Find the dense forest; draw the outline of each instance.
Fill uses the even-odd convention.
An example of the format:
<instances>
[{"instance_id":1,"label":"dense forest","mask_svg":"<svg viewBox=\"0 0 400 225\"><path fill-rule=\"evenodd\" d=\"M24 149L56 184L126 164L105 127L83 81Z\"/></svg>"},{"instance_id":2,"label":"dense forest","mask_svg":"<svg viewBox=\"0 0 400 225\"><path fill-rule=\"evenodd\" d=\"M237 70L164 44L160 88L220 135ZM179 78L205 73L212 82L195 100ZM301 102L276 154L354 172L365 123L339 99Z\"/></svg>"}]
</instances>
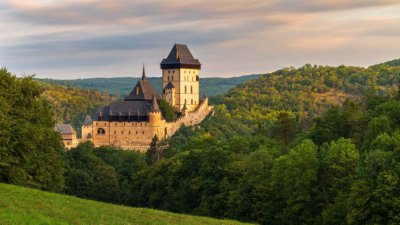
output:
<instances>
[{"instance_id":1,"label":"dense forest","mask_svg":"<svg viewBox=\"0 0 400 225\"><path fill-rule=\"evenodd\" d=\"M51 84L55 84L64 86L69 87L76 87L80 88L96 90L112 94L116 96L123 96L131 92L134 85L138 82L140 78L136 77L116 77L114 78L93 78L70 80L42 79L37 79L40 81ZM224 94L225 92L239 84L243 83L250 79L258 78L258 75L247 75L245 76L226 78L218 78L210 77L200 79L200 94L206 93L208 96L212 96ZM162 81L161 77L151 77L147 78L152 85L161 93L162 91Z\"/></svg>"},{"instance_id":2,"label":"dense forest","mask_svg":"<svg viewBox=\"0 0 400 225\"><path fill-rule=\"evenodd\" d=\"M86 116L95 113L98 107L105 105L117 100L120 96L110 95L110 94L94 90L77 88L78 87L67 87L55 84L40 83L44 91L41 95L51 103L53 115L57 123L67 123L72 125L78 133L79 136L80 134L81 127Z\"/></svg>"},{"instance_id":3,"label":"dense forest","mask_svg":"<svg viewBox=\"0 0 400 225\"><path fill-rule=\"evenodd\" d=\"M31 168L23 169L28 175L16 181L10 178L17 176L13 171L21 165L30 165L24 161L12 164L0 157L0 181L55 191L86 198L128 205L161 209L175 212L202 215L268 224L400 224L400 203L400 92L399 88L400 67L397 60L365 68L344 66L335 67L306 65L299 68L285 68L239 85L223 95L214 97L216 112L195 128L183 127L169 140L159 140L155 136L147 154L124 151L109 147L96 148L89 143L84 143L69 151L59 151L58 145L51 148L57 157L53 164L61 160L63 166L50 171L58 178L55 186L43 185ZM1 132L0 136L2 157L11 155L15 161L20 155L15 152L28 154L30 147L43 145L32 138L24 146L14 146L15 139L25 141L25 136L14 135L11 140L8 132ZM26 81L32 82L31 78L16 79L3 69L1 74L19 85L7 85L17 99L25 99L33 94L21 85ZM4 118L0 118L0 126L4 126L11 131L20 129L7 125L7 121L21 115L6 111ZM11 101L7 98L0 99L0 104L19 109L32 106ZM44 112L47 121L41 131L50 133L51 121L49 103ZM38 91L31 98L35 104L46 104ZM40 147L34 157L40 157Z\"/></svg>"}]
</instances>

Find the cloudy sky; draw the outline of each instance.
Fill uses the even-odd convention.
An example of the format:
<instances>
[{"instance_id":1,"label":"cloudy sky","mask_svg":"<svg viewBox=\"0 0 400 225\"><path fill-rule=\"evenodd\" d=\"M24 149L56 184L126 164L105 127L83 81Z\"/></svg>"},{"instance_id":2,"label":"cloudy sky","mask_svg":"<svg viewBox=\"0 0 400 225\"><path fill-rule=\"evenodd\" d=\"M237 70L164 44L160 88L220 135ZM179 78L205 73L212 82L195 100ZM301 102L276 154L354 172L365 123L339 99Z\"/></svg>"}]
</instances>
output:
<instances>
[{"instance_id":1,"label":"cloudy sky","mask_svg":"<svg viewBox=\"0 0 400 225\"><path fill-rule=\"evenodd\" d=\"M230 0L167 0L163 1L147 0L0 0L0 67L6 67L17 75L34 74L38 77L45 77L65 79L93 77L139 76L143 61L150 76L160 76L159 63L169 52L174 43L186 43L194 55L203 64L202 76L237 76L247 74L270 72L283 67L293 66L297 67L306 63L328 65L349 65L366 66L400 57L400 0Z\"/></svg>"}]
</instances>

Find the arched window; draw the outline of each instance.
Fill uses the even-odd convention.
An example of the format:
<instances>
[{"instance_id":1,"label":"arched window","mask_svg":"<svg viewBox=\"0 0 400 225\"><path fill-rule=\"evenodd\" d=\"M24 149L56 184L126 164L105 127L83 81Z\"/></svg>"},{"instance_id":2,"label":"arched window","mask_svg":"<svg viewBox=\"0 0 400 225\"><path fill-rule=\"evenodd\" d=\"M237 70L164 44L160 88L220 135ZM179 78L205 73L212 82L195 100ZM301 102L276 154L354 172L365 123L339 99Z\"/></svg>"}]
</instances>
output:
<instances>
[{"instance_id":1,"label":"arched window","mask_svg":"<svg viewBox=\"0 0 400 225\"><path fill-rule=\"evenodd\" d=\"M185 84L185 93L187 93L187 86Z\"/></svg>"},{"instance_id":2,"label":"arched window","mask_svg":"<svg viewBox=\"0 0 400 225\"><path fill-rule=\"evenodd\" d=\"M98 128L97 133L99 135L105 135L105 130L102 128Z\"/></svg>"}]
</instances>

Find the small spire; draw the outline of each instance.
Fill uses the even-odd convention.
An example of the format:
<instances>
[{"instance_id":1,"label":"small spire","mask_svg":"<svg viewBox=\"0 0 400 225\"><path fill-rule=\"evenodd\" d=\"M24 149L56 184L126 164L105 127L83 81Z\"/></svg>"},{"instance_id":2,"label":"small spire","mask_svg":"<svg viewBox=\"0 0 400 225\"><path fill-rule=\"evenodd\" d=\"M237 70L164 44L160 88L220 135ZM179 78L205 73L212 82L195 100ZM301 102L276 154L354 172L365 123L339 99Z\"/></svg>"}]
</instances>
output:
<instances>
[{"instance_id":1,"label":"small spire","mask_svg":"<svg viewBox=\"0 0 400 225\"><path fill-rule=\"evenodd\" d=\"M145 66L143 62L143 67L142 76L142 80L145 80L146 79L145 70Z\"/></svg>"},{"instance_id":2,"label":"small spire","mask_svg":"<svg viewBox=\"0 0 400 225\"><path fill-rule=\"evenodd\" d=\"M152 107L151 112L160 112L156 97L156 95L154 92L152 99Z\"/></svg>"},{"instance_id":3,"label":"small spire","mask_svg":"<svg viewBox=\"0 0 400 225\"><path fill-rule=\"evenodd\" d=\"M203 99L207 99L207 96L205 92L204 91Z\"/></svg>"}]
</instances>

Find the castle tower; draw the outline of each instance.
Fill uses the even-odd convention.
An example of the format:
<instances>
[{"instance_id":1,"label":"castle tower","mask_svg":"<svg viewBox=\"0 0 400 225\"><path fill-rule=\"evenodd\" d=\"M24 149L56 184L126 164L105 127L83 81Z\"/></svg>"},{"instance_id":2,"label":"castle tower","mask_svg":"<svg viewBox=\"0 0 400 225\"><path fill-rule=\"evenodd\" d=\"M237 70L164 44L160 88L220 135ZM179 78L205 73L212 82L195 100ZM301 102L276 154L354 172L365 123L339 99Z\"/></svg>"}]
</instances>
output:
<instances>
[{"instance_id":1,"label":"castle tower","mask_svg":"<svg viewBox=\"0 0 400 225\"><path fill-rule=\"evenodd\" d=\"M199 60L194 58L186 45L179 44L175 44L172 49L167 58L163 59L160 65L162 70L163 78L163 88L167 101L180 112L183 108L185 104L188 111L193 111L199 106L199 73L201 66Z\"/></svg>"},{"instance_id":2,"label":"castle tower","mask_svg":"<svg viewBox=\"0 0 400 225\"><path fill-rule=\"evenodd\" d=\"M82 142L88 141L92 141L93 136L93 132L92 119L90 115L86 116L85 120L81 129L82 137Z\"/></svg>"},{"instance_id":3,"label":"castle tower","mask_svg":"<svg viewBox=\"0 0 400 225\"><path fill-rule=\"evenodd\" d=\"M151 104L151 108L150 112L148 112L149 123L153 126L159 126L162 118L161 117L161 112L159 108L155 94L154 93Z\"/></svg>"}]
</instances>

